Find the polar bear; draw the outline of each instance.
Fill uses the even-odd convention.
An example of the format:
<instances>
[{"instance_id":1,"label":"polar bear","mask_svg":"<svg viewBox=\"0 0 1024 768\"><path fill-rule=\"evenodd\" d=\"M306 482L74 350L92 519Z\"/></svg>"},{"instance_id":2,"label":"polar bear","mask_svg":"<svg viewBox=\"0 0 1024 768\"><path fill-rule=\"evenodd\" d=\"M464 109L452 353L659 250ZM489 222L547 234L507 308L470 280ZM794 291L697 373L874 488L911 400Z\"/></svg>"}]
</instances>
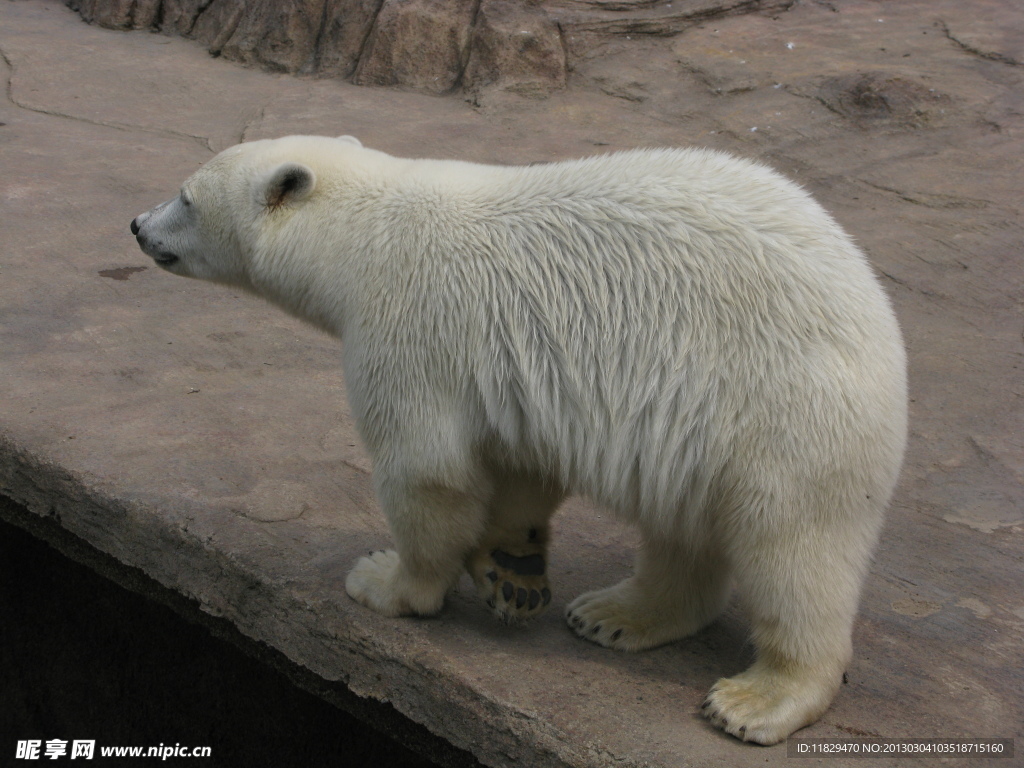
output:
<instances>
[{"instance_id":1,"label":"polar bear","mask_svg":"<svg viewBox=\"0 0 1024 768\"><path fill-rule=\"evenodd\" d=\"M851 632L861 586L901 464L906 432L905 354L894 312L864 257L829 215L802 190L765 167L704 149L643 150L527 167L497 167L464 162L402 159L363 147L356 139L295 136L243 144L220 153L186 181L178 196L137 217L130 226L144 252L170 273L245 288L343 339L343 365L352 412L373 461L375 487L396 547L358 560L345 583L352 598L387 617L436 613L465 567L497 616L508 621L534 617L552 602L545 569L550 517L567 494L584 494L639 528L642 540L633 575L618 584L581 595L566 607L567 623L578 636L615 650L638 651L692 635L717 617L735 587L750 619L756 659L750 669L715 684L701 708L712 724L743 740L771 745L820 717L836 693L851 655Z\"/></svg>"}]
</instances>

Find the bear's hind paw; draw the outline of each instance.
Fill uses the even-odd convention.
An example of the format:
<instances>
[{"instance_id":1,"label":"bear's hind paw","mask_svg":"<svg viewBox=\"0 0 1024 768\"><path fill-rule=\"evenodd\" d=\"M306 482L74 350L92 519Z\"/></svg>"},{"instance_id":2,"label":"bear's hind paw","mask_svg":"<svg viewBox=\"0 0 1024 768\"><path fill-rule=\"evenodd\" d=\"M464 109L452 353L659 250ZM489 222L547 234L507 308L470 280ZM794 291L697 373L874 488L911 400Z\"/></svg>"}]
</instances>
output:
<instances>
[{"instance_id":1,"label":"bear's hind paw","mask_svg":"<svg viewBox=\"0 0 1024 768\"><path fill-rule=\"evenodd\" d=\"M537 617L545 611L551 602L552 595L545 572L544 555L537 553L517 556L500 549L494 549L485 556L477 557L471 568L471 573L480 593L499 620L506 624L514 624Z\"/></svg>"},{"instance_id":2,"label":"bear's hind paw","mask_svg":"<svg viewBox=\"0 0 1024 768\"><path fill-rule=\"evenodd\" d=\"M767 669L756 663L753 668L732 678L722 679L715 684L701 706L701 713L712 725L741 740L766 745L773 745L785 739L793 732L817 720L830 704L838 686L828 675L793 675Z\"/></svg>"}]
</instances>

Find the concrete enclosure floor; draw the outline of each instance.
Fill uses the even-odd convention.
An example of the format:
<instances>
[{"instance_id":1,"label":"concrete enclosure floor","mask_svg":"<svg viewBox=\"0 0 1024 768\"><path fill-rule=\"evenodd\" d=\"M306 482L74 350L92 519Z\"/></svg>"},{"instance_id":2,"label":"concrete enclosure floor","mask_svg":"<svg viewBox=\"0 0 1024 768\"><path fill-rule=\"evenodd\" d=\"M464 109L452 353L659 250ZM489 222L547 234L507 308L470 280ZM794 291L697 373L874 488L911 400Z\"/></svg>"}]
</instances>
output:
<instances>
[{"instance_id":1,"label":"concrete enclosure floor","mask_svg":"<svg viewBox=\"0 0 1024 768\"><path fill-rule=\"evenodd\" d=\"M1016 0L795 2L786 12L722 17L672 36L596 37L575 57L567 88L540 100L496 90L466 100L260 72L214 58L187 39L93 28L54 0L0 2L0 168L0 492L94 548L142 572L318 676L392 707L490 766L759 766L784 764L787 747L753 748L710 729L696 711L710 685L751 662L744 618L735 607L700 635L650 652L623 656L575 639L560 614L571 597L629 574L634 537L584 500L571 500L557 518L550 572L557 591L551 612L526 628L498 627L466 582L439 617L426 621L384 619L358 607L343 594L344 575L357 556L390 541L345 401L337 343L247 296L165 275L141 254L127 229L132 217L174 194L182 180L215 152L241 140L295 133L352 134L389 153L504 163L545 161L639 146L705 145L768 162L811 190L865 248L893 298L908 342L911 382L911 434L906 466L865 592L848 682L825 717L798 737L1003 737L1024 736L1024 600L1020 587L1024 534L1024 268L1022 264L1024 181L1024 10Z\"/></svg>"}]
</instances>

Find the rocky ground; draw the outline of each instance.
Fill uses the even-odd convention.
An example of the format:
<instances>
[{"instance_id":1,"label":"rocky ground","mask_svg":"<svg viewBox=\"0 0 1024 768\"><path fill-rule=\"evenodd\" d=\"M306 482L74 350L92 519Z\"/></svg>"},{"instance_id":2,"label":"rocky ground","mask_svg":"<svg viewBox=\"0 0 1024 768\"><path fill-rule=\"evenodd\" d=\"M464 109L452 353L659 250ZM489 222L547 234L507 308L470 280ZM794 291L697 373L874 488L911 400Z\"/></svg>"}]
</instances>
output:
<instances>
[{"instance_id":1,"label":"rocky ground","mask_svg":"<svg viewBox=\"0 0 1024 768\"><path fill-rule=\"evenodd\" d=\"M120 21L102 1L74 3L80 15L51 0L8 0L0 5L0 50L7 86L0 108L0 243L0 490L105 552L144 571L328 679L343 679L360 694L382 699L491 764L574 765L758 765L785 761L785 749L751 750L708 730L694 713L707 686L749 661L742 618L734 612L696 638L632 658L586 646L568 635L558 614L569 597L628 573L631 537L577 501L559 519L552 571L559 591L553 611L529 629L508 633L495 626L466 591L434 622L395 622L368 616L343 596L340 581L355 555L388 540L369 488L367 465L345 412L335 343L246 298L163 275L146 263L126 230L131 217L172 194L182 179L214 152L240 140L300 132L356 134L368 145L398 154L508 163L543 161L640 146L706 145L768 162L811 190L864 247L894 300L909 348L912 430L905 469L865 596L849 683L823 721L800 735L1023 736L1024 603L1019 588L1024 536L1024 279L1023 170L1024 10L1014 0L853 0L829 2L642 2L460 3L463 21L417 34L448 46L437 69L405 69L418 26L402 16L431 3L368 2L357 56L325 45L338 2L253 3L248 17L230 3L132 2ZM289 33L305 18L313 43L304 53L259 31L270 9L291 10ZM112 31L82 24L80 16L113 26L162 29L162 33ZM511 40L525 17L530 45L521 53Z\"/></svg>"}]
</instances>

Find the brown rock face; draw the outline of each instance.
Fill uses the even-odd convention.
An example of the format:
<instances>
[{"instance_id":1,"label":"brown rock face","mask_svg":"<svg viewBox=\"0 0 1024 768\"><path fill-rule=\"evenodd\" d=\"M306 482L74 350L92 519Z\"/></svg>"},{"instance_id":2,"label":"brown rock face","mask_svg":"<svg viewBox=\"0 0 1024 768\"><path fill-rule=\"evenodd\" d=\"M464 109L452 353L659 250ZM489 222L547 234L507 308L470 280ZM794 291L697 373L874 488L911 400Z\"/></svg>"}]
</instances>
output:
<instances>
[{"instance_id":1,"label":"brown rock face","mask_svg":"<svg viewBox=\"0 0 1024 768\"><path fill-rule=\"evenodd\" d=\"M218 29L225 27L222 13L217 10L223 11L227 5L230 11L230 4L216 0L209 2L200 0L153 0L155 4L160 6L158 24L163 30L185 36L194 36L194 31L201 13L205 13L206 26L212 29L209 24L216 20Z\"/></svg>"},{"instance_id":2,"label":"brown rock face","mask_svg":"<svg viewBox=\"0 0 1024 768\"><path fill-rule=\"evenodd\" d=\"M324 20L317 52L315 70L319 75L349 78L354 72L384 0L327 0L324 15Z\"/></svg>"},{"instance_id":3,"label":"brown rock face","mask_svg":"<svg viewBox=\"0 0 1024 768\"><path fill-rule=\"evenodd\" d=\"M354 83L364 85L404 86L416 90L438 94L452 90L458 82L467 58L472 27L479 0L384 0L368 39L353 78Z\"/></svg>"},{"instance_id":4,"label":"brown rock face","mask_svg":"<svg viewBox=\"0 0 1024 768\"><path fill-rule=\"evenodd\" d=\"M542 97L566 85L567 73L566 51L559 26L543 9L512 0L483 0L477 14L470 54L464 77L463 87L471 91L493 86L525 95Z\"/></svg>"},{"instance_id":5,"label":"brown rock face","mask_svg":"<svg viewBox=\"0 0 1024 768\"><path fill-rule=\"evenodd\" d=\"M80 14L85 21L109 28L126 29L139 29L151 27L156 23L163 0L68 0L67 5Z\"/></svg>"},{"instance_id":6,"label":"brown rock face","mask_svg":"<svg viewBox=\"0 0 1024 768\"><path fill-rule=\"evenodd\" d=\"M616 37L662 37L675 35L708 19L752 13L772 14L791 6L795 0L679 0L658 3L648 0L420 0L66 0L88 22L119 29L151 29L196 39L214 54L274 71L347 78L358 84L392 86L434 94L461 90L474 95L486 90L507 91L540 98L565 87L574 56L581 56L590 47Z\"/></svg>"},{"instance_id":7,"label":"brown rock face","mask_svg":"<svg viewBox=\"0 0 1024 768\"><path fill-rule=\"evenodd\" d=\"M235 29L219 52L229 59L256 64L271 71L290 72L308 71L311 67L323 14L324 0L259 0L246 4Z\"/></svg>"}]
</instances>

